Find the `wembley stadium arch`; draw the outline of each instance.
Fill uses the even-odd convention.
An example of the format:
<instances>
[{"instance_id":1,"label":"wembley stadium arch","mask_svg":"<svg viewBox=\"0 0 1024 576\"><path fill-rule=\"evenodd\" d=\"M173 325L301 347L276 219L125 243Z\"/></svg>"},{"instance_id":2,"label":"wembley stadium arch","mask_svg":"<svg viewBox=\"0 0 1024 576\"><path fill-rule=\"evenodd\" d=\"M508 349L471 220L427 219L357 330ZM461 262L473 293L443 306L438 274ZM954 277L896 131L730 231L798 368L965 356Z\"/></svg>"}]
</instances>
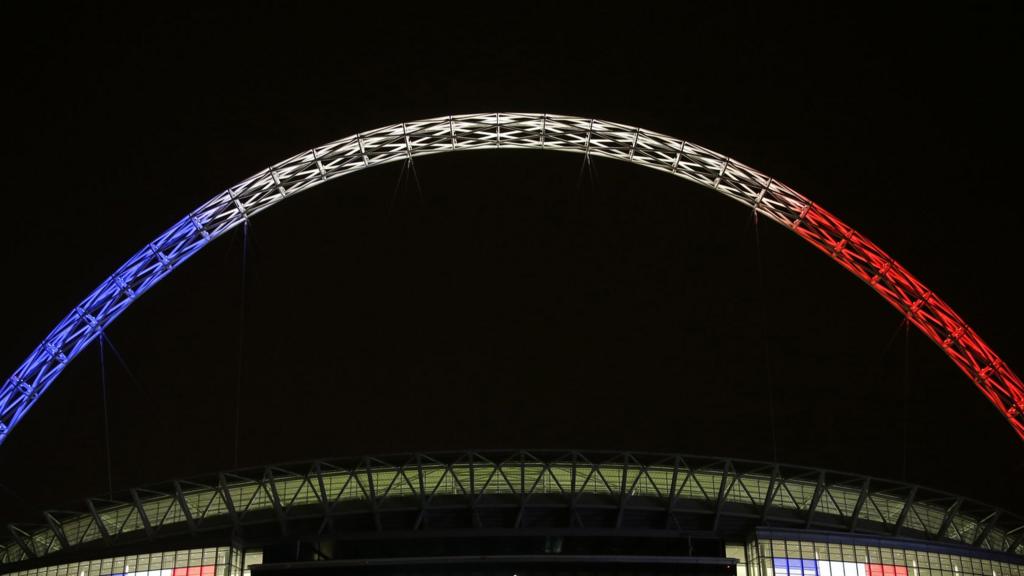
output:
<instances>
[{"instance_id":1,"label":"wembley stadium arch","mask_svg":"<svg viewBox=\"0 0 1024 576\"><path fill-rule=\"evenodd\" d=\"M61 510L45 510L36 524L7 525L8 540L0 543L0 573L22 576L275 576L300 573L339 574L674 574L760 576L1024 576L1024 518L998 508L921 486L841 472L761 462L667 454L521 450L397 455L306 462L232 471L129 489ZM207 244L283 199L332 179L376 165L451 151L508 148L564 151L614 159L666 172L723 194L792 231L865 282L942 349L1024 438L1024 383L947 304L873 243L793 189L735 160L689 142L636 127L581 117L524 113L489 113L442 117L393 125L353 135L293 156L216 195L144 247L71 311L0 387L0 443L71 361L144 292Z\"/></svg>"},{"instance_id":2,"label":"wembley stadium arch","mask_svg":"<svg viewBox=\"0 0 1024 576\"><path fill-rule=\"evenodd\" d=\"M217 195L172 226L127 261L68 314L0 387L0 444L70 362L139 296L210 242L282 200L327 181L372 166L433 154L465 150L494 149L530 149L564 151L614 159L666 172L721 193L796 233L870 286L947 354L1024 439L1024 383L952 308L872 242L815 203L780 182L733 159L684 140L632 126L581 117L531 113L489 113L440 117L388 126L346 137L283 160Z\"/></svg>"}]
</instances>

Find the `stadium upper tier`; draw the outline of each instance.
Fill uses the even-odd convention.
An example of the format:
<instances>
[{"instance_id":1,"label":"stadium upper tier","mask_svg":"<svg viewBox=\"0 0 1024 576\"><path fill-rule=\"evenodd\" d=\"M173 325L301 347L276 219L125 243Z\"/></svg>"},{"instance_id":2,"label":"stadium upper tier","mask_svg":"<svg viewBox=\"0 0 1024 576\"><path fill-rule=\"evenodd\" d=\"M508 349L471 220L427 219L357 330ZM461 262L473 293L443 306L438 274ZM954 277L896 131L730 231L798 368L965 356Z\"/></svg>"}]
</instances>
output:
<instances>
[{"instance_id":1,"label":"stadium upper tier","mask_svg":"<svg viewBox=\"0 0 1024 576\"><path fill-rule=\"evenodd\" d=\"M87 499L78 512L45 511L42 525L8 527L10 540L0 545L0 564L24 563L55 554L54 561L75 551L127 546L221 531L244 537L247 530L301 532L305 525L336 532L417 531L448 528L484 529L585 528L596 530L657 530L710 537L744 537L757 527L866 534L973 548L980 553L1024 556L1024 519L994 507L921 486L848 473L754 461L667 454L559 451L469 451L321 460L238 470L128 490L109 499Z\"/></svg>"}]
</instances>

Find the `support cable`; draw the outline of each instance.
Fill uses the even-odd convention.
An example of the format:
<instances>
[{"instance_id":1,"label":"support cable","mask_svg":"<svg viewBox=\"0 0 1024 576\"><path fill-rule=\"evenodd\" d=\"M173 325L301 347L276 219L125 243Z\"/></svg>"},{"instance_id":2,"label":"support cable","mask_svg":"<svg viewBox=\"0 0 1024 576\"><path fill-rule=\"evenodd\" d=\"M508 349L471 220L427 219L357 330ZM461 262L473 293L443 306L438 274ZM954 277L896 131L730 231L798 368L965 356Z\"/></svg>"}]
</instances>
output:
<instances>
[{"instance_id":1,"label":"support cable","mask_svg":"<svg viewBox=\"0 0 1024 576\"><path fill-rule=\"evenodd\" d=\"M597 176L597 168L596 163L588 153L587 158L587 167L590 174L591 188L596 193L598 184Z\"/></svg>"},{"instance_id":2,"label":"support cable","mask_svg":"<svg viewBox=\"0 0 1024 576\"><path fill-rule=\"evenodd\" d=\"M399 176L392 194L387 213L390 215L393 211L395 207L397 199L401 190L403 189L403 182L408 178L407 173L411 160L412 159L406 159L401 165Z\"/></svg>"},{"instance_id":3,"label":"support cable","mask_svg":"<svg viewBox=\"0 0 1024 576\"><path fill-rule=\"evenodd\" d=\"M907 481L908 454L909 414L910 376L910 322L905 320L904 325L905 342L904 345L904 359L903 382L902 447L901 480Z\"/></svg>"},{"instance_id":4,"label":"support cable","mask_svg":"<svg viewBox=\"0 0 1024 576\"><path fill-rule=\"evenodd\" d=\"M874 375L880 370L885 359L888 354L901 330L910 326L907 317L903 316L900 322L892 332L878 358L873 363L865 362L869 368L865 375L864 388L869 385Z\"/></svg>"},{"instance_id":5,"label":"support cable","mask_svg":"<svg viewBox=\"0 0 1024 576\"><path fill-rule=\"evenodd\" d=\"M420 183L413 158L411 156L408 160L409 169L412 175L416 188L420 204L423 205L424 201L422 189Z\"/></svg>"},{"instance_id":6,"label":"support cable","mask_svg":"<svg viewBox=\"0 0 1024 576\"><path fill-rule=\"evenodd\" d=\"M587 195L587 185L589 179L590 190L595 193L597 189L597 177L595 164L589 152L585 152L577 179L576 191L577 195L573 202L571 199L569 203L570 214L574 207L577 211L575 215L580 215L581 217L585 210L585 206Z\"/></svg>"},{"instance_id":7,"label":"support cable","mask_svg":"<svg viewBox=\"0 0 1024 576\"><path fill-rule=\"evenodd\" d=\"M424 203L423 193L415 166L413 158L409 157L402 163L398 179L392 194L387 211L389 216L394 210L400 195L404 196L411 185L415 186L419 205L422 207Z\"/></svg>"},{"instance_id":8,"label":"support cable","mask_svg":"<svg viewBox=\"0 0 1024 576\"><path fill-rule=\"evenodd\" d=\"M865 364L868 368L864 375L863 389L869 389L876 375L883 370L884 363L898 335L903 331L906 337L909 337L910 322L908 316L904 315L897 326L892 331L877 359L873 361L866 361ZM903 392L903 409L902 420L903 428L902 432L903 438L901 461L901 479L906 481L908 424L909 389L908 364L909 359L908 342L905 342L904 359Z\"/></svg>"},{"instance_id":9,"label":"support cable","mask_svg":"<svg viewBox=\"0 0 1024 576\"><path fill-rule=\"evenodd\" d=\"M758 291L761 317L760 321L762 348L763 370L768 392L768 404L770 433L773 462L778 462L778 456L774 391L769 355L767 335L767 308L765 296L765 279L763 267L758 220L758 213L754 209L753 214L757 274L758 280Z\"/></svg>"},{"instance_id":10,"label":"support cable","mask_svg":"<svg viewBox=\"0 0 1024 576\"><path fill-rule=\"evenodd\" d=\"M588 154L586 163L589 174L590 182L590 187L591 197L593 201L596 201L598 192L598 172L596 163L593 158Z\"/></svg>"},{"instance_id":11,"label":"support cable","mask_svg":"<svg viewBox=\"0 0 1024 576\"><path fill-rule=\"evenodd\" d=\"M234 399L234 429L233 466L237 469L240 441L240 414L241 390L244 377L244 358L246 323L246 304L247 266L249 242L249 223L247 219L243 224L242 256L241 271L240 302L237 375Z\"/></svg>"},{"instance_id":12,"label":"support cable","mask_svg":"<svg viewBox=\"0 0 1024 576\"><path fill-rule=\"evenodd\" d=\"M103 340L113 354L120 365L125 372L129 380L136 389L141 389L142 387L127 364L122 355L109 336L104 333Z\"/></svg>"},{"instance_id":13,"label":"support cable","mask_svg":"<svg viewBox=\"0 0 1024 576\"><path fill-rule=\"evenodd\" d=\"M101 393L103 412L105 453L108 496L112 496L113 492L112 487L112 458L110 446L109 415L108 407L107 378L105 363L105 355L106 339L105 334L101 332L99 335L99 354L101 377Z\"/></svg>"},{"instance_id":14,"label":"support cable","mask_svg":"<svg viewBox=\"0 0 1024 576\"><path fill-rule=\"evenodd\" d=\"M585 183L584 181L584 177L588 172L587 168L590 161L590 157L589 153L585 153L583 158L578 176L577 183L577 189L582 195L583 188Z\"/></svg>"}]
</instances>

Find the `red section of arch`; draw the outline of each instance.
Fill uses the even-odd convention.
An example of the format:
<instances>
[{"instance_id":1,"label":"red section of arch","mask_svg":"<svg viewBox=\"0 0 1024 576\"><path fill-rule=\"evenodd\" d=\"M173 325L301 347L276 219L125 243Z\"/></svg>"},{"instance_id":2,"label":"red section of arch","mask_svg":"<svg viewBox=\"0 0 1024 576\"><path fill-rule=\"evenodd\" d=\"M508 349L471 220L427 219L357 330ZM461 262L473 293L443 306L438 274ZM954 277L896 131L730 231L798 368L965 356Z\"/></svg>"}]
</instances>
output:
<instances>
[{"instance_id":1,"label":"red section of arch","mask_svg":"<svg viewBox=\"0 0 1024 576\"><path fill-rule=\"evenodd\" d=\"M793 228L795 232L869 285L942 349L963 372L968 375L978 388L1003 414L1020 437L1024 440L1024 384L959 316L943 301L877 246L819 206L812 204ZM906 575L872 574L867 576L902 576Z\"/></svg>"}]
</instances>

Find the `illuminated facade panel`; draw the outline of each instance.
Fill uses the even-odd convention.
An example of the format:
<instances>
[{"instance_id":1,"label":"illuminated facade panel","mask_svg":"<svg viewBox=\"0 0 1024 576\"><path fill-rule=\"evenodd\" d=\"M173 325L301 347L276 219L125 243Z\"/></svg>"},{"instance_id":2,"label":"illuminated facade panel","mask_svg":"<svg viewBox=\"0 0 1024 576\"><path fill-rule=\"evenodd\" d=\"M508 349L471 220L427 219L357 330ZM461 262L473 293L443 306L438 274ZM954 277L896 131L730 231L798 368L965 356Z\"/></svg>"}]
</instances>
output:
<instances>
[{"instance_id":1,"label":"illuminated facade panel","mask_svg":"<svg viewBox=\"0 0 1024 576\"><path fill-rule=\"evenodd\" d=\"M851 543L849 539L824 536L819 542L793 539L755 539L746 547L746 571L749 576L1024 576L1024 564L1011 562L968 551L958 552L938 546L902 548L899 541L876 540L867 544Z\"/></svg>"},{"instance_id":2,"label":"illuminated facade panel","mask_svg":"<svg viewBox=\"0 0 1024 576\"><path fill-rule=\"evenodd\" d=\"M241 576L244 558L240 550L229 547L209 547L202 548L175 550L154 553L109 557L79 562L65 563L13 572L9 576Z\"/></svg>"}]
</instances>

